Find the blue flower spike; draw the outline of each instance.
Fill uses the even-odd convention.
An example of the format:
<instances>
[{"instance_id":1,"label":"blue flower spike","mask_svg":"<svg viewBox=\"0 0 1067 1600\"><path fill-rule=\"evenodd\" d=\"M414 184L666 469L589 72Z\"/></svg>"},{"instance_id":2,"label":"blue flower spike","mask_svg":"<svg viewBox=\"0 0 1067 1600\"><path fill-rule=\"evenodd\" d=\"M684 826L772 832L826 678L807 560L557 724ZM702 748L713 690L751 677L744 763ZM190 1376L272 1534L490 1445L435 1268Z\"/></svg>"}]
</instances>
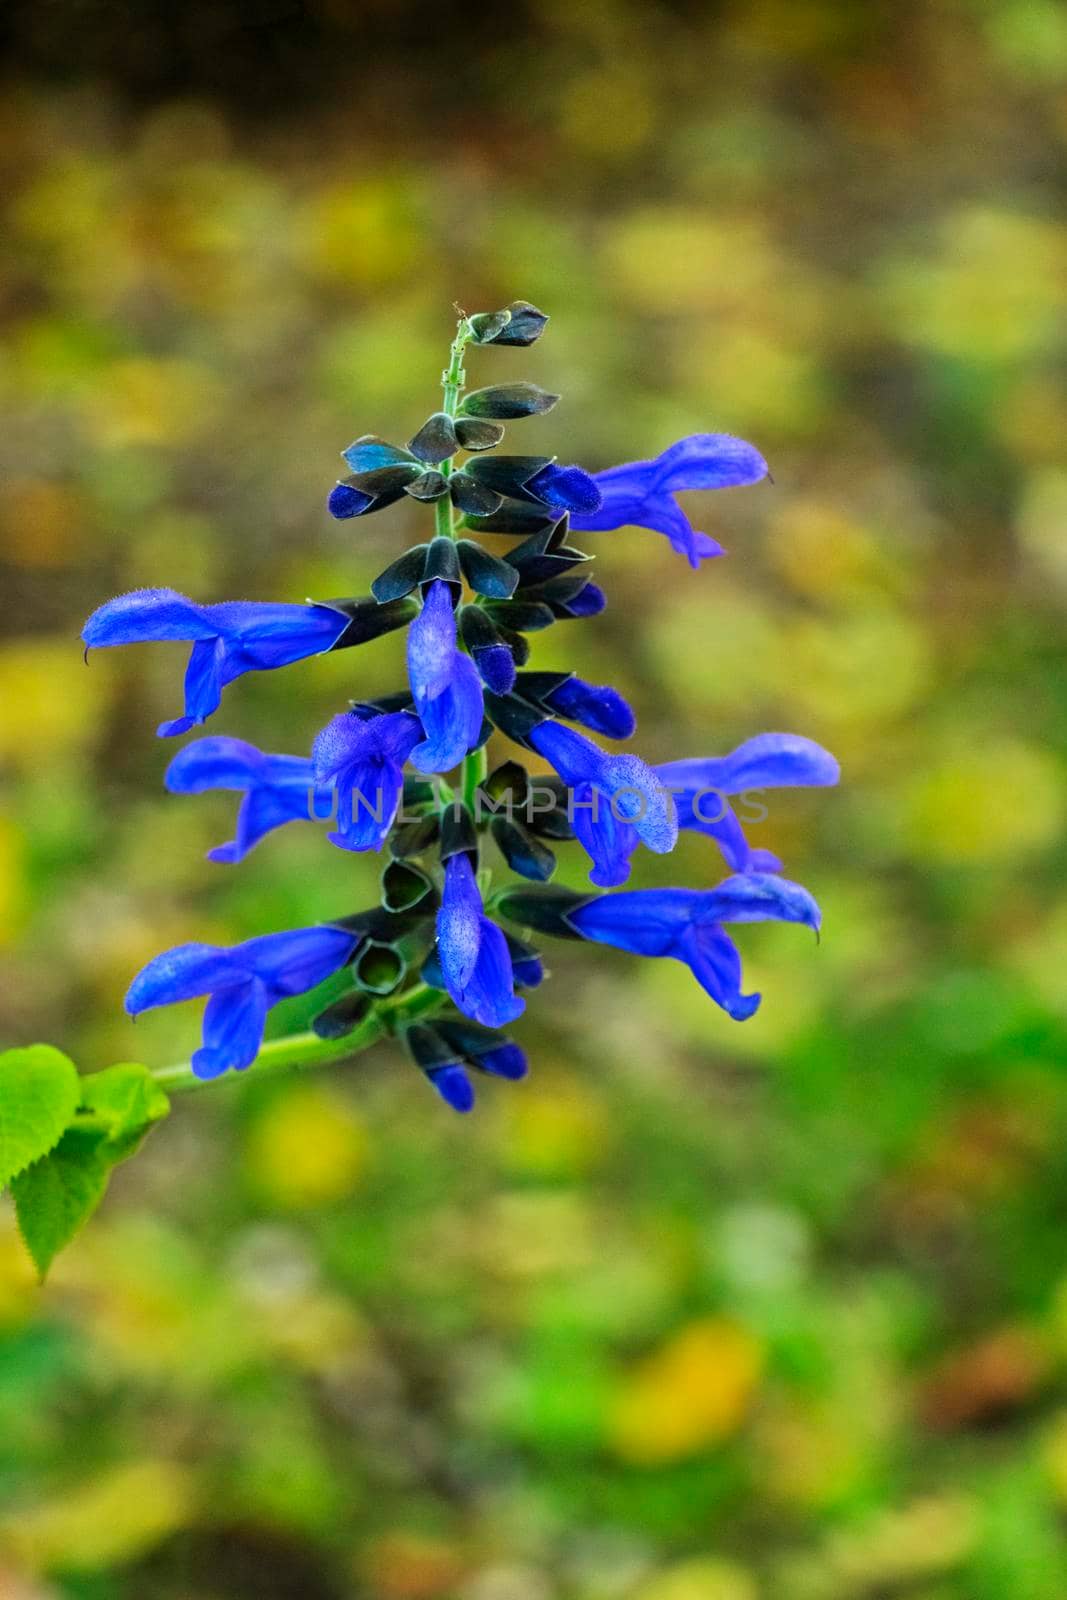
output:
<instances>
[{"instance_id":1,"label":"blue flower spike","mask_svg":"<svg viewBox=\"0 0 1067 1600\"><path fill-rule=\"evenodd\" d=\"M212 861L236 866L269 834L296 820L328 823L327 842L342 852L381 854L379 902L362 910L336 904L346 872L322 873L322 922L232 945L186 944L158 955L134 978L125 1002L128 1013L204 997L203 1040L190 1065L199 1079L248 1068L258 1057L269 1007L334 980L316 1011L310 1001L315 1052L363 1048L370 1037L395 1037L445 1106L466 1114L476 1105L475 1082L523 1079L527 1056L506 1032L548 975L540 950L542 934L685 963L711 999L736 1021L752 1015L761 998L745 991L731 925L772 919L819 928L819 909L806 889L782 876L778 858L749 844L734 802L777 789L834 785L839 767L827 750L798 734L758 734L727 754L648 764L628 748L602 749L597 739L625 746L636 730L633 710L616 687L530 666L533 636L555 624L597 617L607 598L571 536L637 526L659 533L695 567L724 552L691 524L678 495L755 484L769 474L757 448L726 433L692 433L651 458L594 471L553 456L503 453L505 432L551 412L559 396L514 378L469 388L464 360L492 365L494 347L527 348L543 335L548 316L526 300L461 317L444 372L442 397L406 445L365 432L342 452L347 473L328 494L328 511L345 525L402 504L406 531L421 517L417 543L407 537L363 598L300 603L198 603L169 588L141 589L98 607L82 634L87 649L169 639L190 644L183 714L159 727L165 738L184 734L217 712L224 688L249 672L273 670L406 628L406 683L369 699L359 680L304 754L271 754L228 734L197 738L177 752L164 780L176 796L224 790L240 796L233 838L208 852ZM731 873L714 888L624 888L639 847L666 857L681 829L714 839ZM557 851L576 840L589 856L591 888L581 892L552 885ZM553 775L538 778L516 759L515 744L543 760Z\"/></svg>"}]
</instances>

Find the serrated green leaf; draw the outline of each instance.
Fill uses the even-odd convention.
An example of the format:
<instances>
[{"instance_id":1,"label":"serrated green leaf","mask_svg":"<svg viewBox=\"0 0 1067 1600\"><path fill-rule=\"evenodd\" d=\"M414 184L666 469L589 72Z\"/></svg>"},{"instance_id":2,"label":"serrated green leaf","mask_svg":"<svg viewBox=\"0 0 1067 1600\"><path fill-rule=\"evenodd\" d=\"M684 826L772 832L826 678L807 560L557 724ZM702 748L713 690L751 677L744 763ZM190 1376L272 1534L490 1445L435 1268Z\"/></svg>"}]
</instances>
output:
<instances>
[{"instance_id":1,"label":"serrated green leaf","mask_svg":"<svg viewBox=\"0 0 1067 1600\"><path fill-rule=\"evenodd\" d=\"M132 1153L150 1126L167 1115L170 1109L169 1100L146 1067L135 1063L122 1063L81 1078L82 1107L106 1130L112 1161L119 1160Z\"/></svg>"},{"instance_id":2,"label":"serrated green leaf","mask_svg":"<svg viewBox=\"0 0 1067 1600\"><path fill-rule=\"evenodd\" d=\"M65 1133L56 1148L13 1179L11 1184L19 1230L43 1281L56 1254L71 1240L96 1209L105 1192L113 1163L107 1152L107 1134L101 1130L72 1128Z\"/></svg>"},{"instance_id":3,"label":"serrated green leaf","mask_svg":"<svg viewBox=\"0 0 1067 1600\"><path fill-rule=\"evenodd\" d=\"M0 1055L0 1188L56 1146L79 1105L81 1090L76 1068L66 1055L50 1046L41 1044L7 1051Z\"/></svg>"}]
</instances>

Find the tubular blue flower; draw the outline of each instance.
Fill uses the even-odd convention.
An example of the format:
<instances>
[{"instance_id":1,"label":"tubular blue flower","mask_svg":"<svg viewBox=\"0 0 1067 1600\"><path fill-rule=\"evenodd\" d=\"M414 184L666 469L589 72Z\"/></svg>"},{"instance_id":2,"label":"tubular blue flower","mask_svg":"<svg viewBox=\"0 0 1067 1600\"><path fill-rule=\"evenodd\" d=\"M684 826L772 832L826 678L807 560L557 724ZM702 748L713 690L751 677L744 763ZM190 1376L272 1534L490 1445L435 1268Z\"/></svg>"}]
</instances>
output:
<instances>
[{"instance_id":1,"label":"tubular blue flower","mask_svg":"<svg viewBox=\"0 0 1067 1600\"><path fill-rule=\"evenodd\" d=\"M311 759L317 783L334 785L336 790L338 831L329 835L331 842L350 851L380 850L394 820L403 788L403 765L424 733L418 718L405 710L363 718L353 711L338 715L316 736Z\"/></svg>"},{"instance_id":2,"label":"tubular blue flower","mask_svg":"<svg viewBox=\"0 0 1067 1600\"><path fill-rule=\"evenodd\" d=\"M94 611L81 633L86 648L114 646L145 641L184 640L194 643L185 679L185 715L158 727L160 737L176 736L205 721L218 707L223 687L248 671L274 669L331 649L350 624L348 616L328 606L236 601L200 606L171 589L142 589L116 598Z\"/></svg>"},{"instance_id":3,"label":"tubular blue flower","mask_svg":"<svg viewBox=\"0 0 1067 1600\"><path fill-rule=\"evenodd\" d=\"M180 946L156 956L134 979L125 998L125 1009L133 1017L150 1008L209 995L204 1017L202 1046L192 1057L193 1072L202 1079L213 1079L229 1069L248 1068L260 1049L267 1010L283 998L307 992L343 966L357 949L360 936L326 924L257 937L227 949L197 942Z\"/></svg>"},{"instance_id":4,"label":"tubular blue flower","mask_svg":"<svg viewBox=\"0 0 1067 1600\"><path fill-rule=\"evenodd\" d=\"M605 888L625 882L629 874L629 860L639 840L657 854L669 853L677 842L678 824L674 802L651 768L633 754L609 755L572 730L550 719L532 729L528 740L552 765L572 791L571 814L575 833L592 860L591 881Z\"/></svg>"},{"instance_id":5,"label":"tubular blue flower","mask_svg":"<svg viewBox=\"0 0 1067 1600\"><path fill-rule=\"evenodd\" d=\"M594 685L572 675L561 683L545 697L544 703L563 716L609 738L622 740L632 736L637 725L632 709L620 693L611 686Z\"/></svg>"},{"instance_id":6,"label":"tubular blue flower","mask_svg":"<svg viewBox=\"0 0 1067 1600\"><path fill-rule=\"evenodd\" d=\"M677 491L714 489L756 483L768 474L768 466L754 446L726 434L696 434L678 441L652 460L627 463L593 475L603 499L600 508L592 513L581 512L571 517L571 528L580 532L607 531L631 525L642 526L666 535L675 550L685 555L694 569L701 561L724 553L721 546L709 536L694 529L673 496Z\"/></svg>"},{"instance_id":7,"label":"tubular blue flower","mask_svg":"<svg viewBox=\"0 0 1067 1600\"><path fill-rule=\"evenodd\" d=\"M407 651L408 673L415 706L427 737L411 751L411 762L425 773L447 772L478 744L483 722L483 696L480 678L471 658L458 651L456 622L449 585L440 579L429 584L422 610L409 628Z\"/></svg>"},{"instance_id":8,"label":"tubular blue flower","mask_svg":"<svg viewBox=\"0 0 1067 1600\"><path fill-rule=\"evenodd\" d=\"M759 1008L760 994L742 995L740 955L722 923L773 920L805 924L818 932L821 918L816 902L801 886L769 873L732 876L710 891L675 888L631 891L596 898L568 912L567 920L582 937L641 955L673 958L685 963L708 994L735 1020L744 1020Z\"/></svg>"},{"instance_id":9,"label":"tubular blue flower","mask_svg":"<svg viewBox=\"0 0 1067 1600\"><path fill-rule=\"evenodd\" d=\"M525 1002L514 994L514 977L511 958L503 931L486 917L470 860L465 854L456 854L446 862L444 890L436 924L437 951L445 985L455 1004L467 1017L490 1027L499 1027L517 1018L525 1008Z\"/></svg>"},{"instance_id":10,"label":"tubular blue flower","mask_svg":"<svg viewBox=\"0 0 1067 1600\"><path fill-rule=\"evenodd\" d=\"M172 793L199 793L216 789L245 792L237 814L236 839L210 850L207 859L224 864L238 863L268 833L293 820L323 819L329 815L332 798L329 789L318 788L310 759L262 752L252 745L235 738L218 736L198 739L181 750L168 767L164 782Z\"/></svg>"},{"instance_id":11,"label":"tubular blue flower","mask_svg":"<svg viewBox=\"0 0 1067 1600\"><path fill-rule=\"evenodd\" d=\"M675 796L680 829L701 832L716 840L728 864L738 872L779 867L778 860L767 852L751 849L728 797L768 788L834 785L839 781L840 769L835 757L815 742L794 734L768 733L750 738L724 757L688 759L661 764L654 771Z\"/></svg>"}]
</instances>

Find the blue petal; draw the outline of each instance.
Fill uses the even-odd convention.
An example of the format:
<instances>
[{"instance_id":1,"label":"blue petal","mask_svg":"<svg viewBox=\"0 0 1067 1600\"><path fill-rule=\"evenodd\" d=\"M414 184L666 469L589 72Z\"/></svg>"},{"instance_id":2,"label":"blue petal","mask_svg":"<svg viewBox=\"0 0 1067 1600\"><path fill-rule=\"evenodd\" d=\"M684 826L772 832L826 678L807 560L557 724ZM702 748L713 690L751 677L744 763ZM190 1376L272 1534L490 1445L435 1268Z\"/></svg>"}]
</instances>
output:
<instances>
[{"instance_id":1,"label":"blue petal","mask_svg":"<svg viewBox=\"0 0 1067 1600\"><path fill-rule=\"evenodd\" d=\"M263 782L266 770L267 758L258 748L242 740L226 736L203 737L184 747L171 761L164 776L165 787L172 793L198 793L215 789L240 791L250 789Z\"/></svg>"},{"instance_id":2,"label":"blue petal","mask_svg":"<svg viewBox=\"0 0 1067 1600\"><path fill-rule=\"evenodd\" d=\"M573 789L570 815L576 838L594 863L588 877L598 887L611 888L626 882L630 874L630 860L639 842L634 826L617 816L611 800L591 784L583 783Z\"/></svg>"},{"instance_id":3,"label":"blue petal","mask_svg":"<svg viewBox=\"0 0 1067 1600\"><path fill-rule=\"evenodd\" d=\"M701 920L720 922L748 922L775 920L804 924L818 931L822 914L813 898L802 886L774 874L746 873L730 877L702 896Z\"/></svg>"},{"instance_id":4,"label":"blue petal","mask_svg":"<svg viewBox=\"0 0 1067 1600\"><path fill-rule=\"evenodd\" d=\"M746 995L741 994L741 960L735 944L717 923L691 928L683 937L675 954L689 965L694 976L709 995L735 1020L747 1020L758 1008L762 997L757 993Z\"/></svg>"},{"instance_id":5,"label":"blue petal","mask_svg":"<svg viewBox=\"0 0 1067 1600\"><path fill-rule=\"evenodd\" d=\"M185 716L161 724L157 731L160 737L173 737L189 731L191 727L203 722L218 708L221 698L226 660L226 646L223 640L217 637L197 640L193 645L185 677Z\"/></svg>"},{"instance_id":6,"label":"blue petal","mask_svg":"<svg viewBox=\"0 0 1067 1600\"><path fill-rule=\"evenodd\" d=\"M340 847L357 852L380 849L392 826L402 794L403 780L401 769L394 763L375 758L359 766L350 766L337 784L338 805L337 809L338 831L329 835L330 841Z\"/></svg>"},{"instance_id":7,"label":"blue petal","mask_svg":"<svg viewBox=\"0 0 1067 1600\"><path fill-rule=\"evenodd\" d=\"M793 734L769 733L750 738L725 757L681 760L661 765L655 769L664 782L690 791L713 790L724 795L734 795L761 788L834 785L840 778L840 768L834 757L814 741Z\"/></svg>"},{"instance_id":8,"label":"blue petal","mask_svg":"<svg viewBox=\"0 0 1067 1600\"><path fill-rule=\"evenodd\" d=\"M327 508L331 515L340 520L356 517L364 513L374 502L373 496L368 495L350 485L338 483L330 492L327 502Z\"/></svg>"},{"instance_id":9,"label":"blue petal","mask_svg":"<svg viewBox=\"0 0 1067 1600\"><path fill-rule=\"evenodd\" d=\"M723 795L717 790L696 789L674 794L680 830L698 832L715 839L728 865L737 871L758 870L755 859L759 853L751 849L735 812ZM663 776L663 768L656 768L657 775Z\"/></svg>"},{"instance_id":10,"label":"blue petal","mask_svg":"<svg viewBox=\"0 0 1067 1600\"><path fill-rule=\"evenodd\" d=\"M658 491L707 490L752 484L766 477L769 469L763 457L751 444L728 434L696 434L682 439L662 452L653 464L656 469L654 487Z\"/></svg>"},{"instance_id":11,"label":"blue petal","mask_svg":"<svg viewBox=\"0 0 1067 1600\"><path fill-rule=\"evenodd\" d=\"M487 918L482 917L477 961L469 981L463 988L449 991L455 1003L469 1017L489 1027L501 1027L516 1019L525 1010L525 1001L514 994L514 976L510 957L503 931Z\"/></svg>"},{"instance_id":12,"label":"blue petal","mask_svg":"<svg viewBox=\"0 0 1067 1600\"><path fill-rule=\"evenodd\" d=\"M482 681L496 695L507 695L514 686L516 679L516 670L513 655L506 645L500 644L474 650L473 658Z\"/></svg>"},{"instance_id":13,"label":"blue petal","mask_svg":"<svg viewBox=\"0 0 1067 1600\"><path fill-rule=\"evenodd\" d=\"M269 833L290 822L311 820L313 811L317 818L323 799L328 805L332 798L329 790L316 790L310 783L304 788L275 788L268 786L250 789L238 809L235 839L208 851L208 859L219 864L234 864L240 861Z\"/></svg>"},{"instance_id":14,"label":"blue petal","mask_svg":"<svg viewBox=\"0 0 1067 1600\"><path fill-rule=\"evenodd\" d=\"M627 754L607 758L600 784L611 797L614 811L620 819L631 823L644 844L655 853L664 854L672 851L677 841L678 829L677 814L673 799L650 767L635 755Z\"/></svg>"},{"instance_id":15,"label":"blue petal","mask_svg":"<svg viewBox=\"0 0 1067 1600\"><path fill-rule=\"evenodd\" d=\"M205 614L205 609L172 589L162 588L138 590L115 598L96 610L84 625L82 637L87 647L104 647L147 641L170 640L192 640L211 637L217 630Z\"/></svg>"},{"instance_id":16,"label":"blue petal","mask_svg":"<svg viewBox=\"0 0 1067 1600\"><path fill-rule=\"evenodd\" d=\"M470 981L477 963L482 931L482 901L470 862L466 855L459 854L450 858L445 865L445 885L436 923L437 948L443 976L450 993L461 992Z\"/></svg>"},{"instance_id":17,"label":"blue petal","mask_svg":"<svg viewBox=\"0 0 1067 1600\"><path fill-rule=\"evenodd\" d=\"M306 992L334 973L348 961L358 946L360 940L350 932L326 924L259 936L235 947L232 955L264 982L273 1000Z\"/></svg>"},{"instance_id":18,"label":"blue petal","mask_svg":"<svg viewBox=\"0 0 1067 1600\"><path fill-rule=\"evenodd\" d=\"M456 1062L427 1070L426 1076L445 1102L455 1111L463 1113L468 1112L473 1108L475 1101L474 1090L469 1076L463 1066Z\"/></svg>"},{"instance_id":19,"label":"blue petal","mask_svg":"<svg viewBox=\"0 0 1067 1600\"><path fill-rule=\"evenodd\" d=\"M162 953L149 962L134 978L125 997L125 1009L132 1016L157 1006L188 1000L246 981L251 975L235 951L201 943L188 943Z\"/></svg>"},{"instance_id":20,"label":"blue petal","mask_svg":"<svg viewBox=\"0 0 1067 1600\"><path fill-rule=\"evenodd\" d=\"M484 702L481 681L470 657L456 653L451 664L451 678L445 689L436 697L426 698L416 692L415 701L426 738L411 751L411 762L423 773L442 773L454 768L480 740L484 713Z\"/></svg>"},{"instance_id":21,"label":"blue petal","mask_svg":"<svg viewBox=\"0 0 1067 1600\"><path fill-rule=\"evenodd\" d=\"M620 693L611 686L592 685L576 677L565 679L550 695L547 702L555 711L609 738L624 739L631 737L637 725L632 709Z\"/></svg>"},{"instance_id":22,"label":"blue petal","mask_svg":"<svg viewBox=\"0 0 1067 1600\"><path fill-rule=\"evenodd\" d=\"M191 1063L194 1074L201 1079L213 1079L229 1069L244 1069L252 1063L260 1050L269 1000L265 984L251 977L247 982L213 995L205 1009L203 1024L203 1046L192 1055Z\"/></svg>"},{"instance_id":23,"label":"blue petal","mask_svg":"<svg viewBox=\"0 0 1067 1600\"><path fill-rule=\"evenodd\" d=\"M330 650L350 623L350 617L327 605L268 602L231 601L203 608L205 613L216 625L216 630L229 644L236 660L228 680L250 669L269 670Z\"/></svg>"},{"instance_id":24,"label":"blue petal","mask_svg":"<svg viewBox=\"0 0 1067 1600\"><path fill-rule=\"evenodd\" d=\"M601 492L594 477L577 466L560 466L552 462L526 482L525 488L546 504L556 510L576 513L593 514L601 505Z\"/></svg>"},{"instance_id":25,"label":"blue petal","mask_svg":"<svg viewBox=\"0 0 1067 1600\"><path fill-rule=\"evenodd\" d=\"M510 1041L476 1058L475 1065L484 1072L514 1081L518 1080L526 1076L528 1069L527 1058L519 1046Z\"/></svg>"},{"instance_id":26,"label":"blue petal","mask_svg":"<svg viewBox=\"0 0 1067 1600\"><path fill-rule=\"evenodd\" d=\"M641 955L662 956L672 954L677 943L692 922L701 899L701 892L678 888L627 891L597 898L568 913L568 921L585 938Z\"/></svg>"},{"instance_id":27,"label":"blue petal","mask_svg":"<svg viewBox=\"0 0 1067 1600\"><path fill-rule=\"evenodd\" d=\"M569 616L576 619L591 617L599 614L606 609L607 599L605 592L591 580L567 603L565 608Z\"/></svg>"},{"instance_id":28,"label":"blue petal","mask_svg":"<svg viewBox=\"0 0 1067 1600\"><path fill-rule=\"evenodd\" d=\"M408 632L407 659L410 685L418 705L420 697L429 700L443 694L451 680L457 641L457 626L449 586L441 579L429 584L421 611L411 624Z\"/></svg>"}]
</instances>

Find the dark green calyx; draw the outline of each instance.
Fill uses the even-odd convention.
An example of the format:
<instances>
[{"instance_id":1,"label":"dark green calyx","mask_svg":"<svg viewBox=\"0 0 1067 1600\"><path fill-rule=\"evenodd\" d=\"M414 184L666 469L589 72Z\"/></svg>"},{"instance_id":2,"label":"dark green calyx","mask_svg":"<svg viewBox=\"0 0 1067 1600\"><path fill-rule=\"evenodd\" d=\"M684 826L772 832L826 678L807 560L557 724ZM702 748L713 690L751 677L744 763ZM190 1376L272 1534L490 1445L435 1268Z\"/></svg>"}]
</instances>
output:
<instances>
[{"instance_id":1,"label":"dark green calyx","mask_svg":"<svg viewBox=\"0 0 1067 1600\"><path fill-rule=\"evenodd\" d=\"M488 598L501 599L509 598L518 586L520 575L513 565L495 556L473 541L460 539L456 546L463 575L473 591Z\"/></svg>"},{"instance_id":2,"label":"dark green calyx","mask_svg":"<svg viewBox=\"0 0 1067 1600\"><path fill-rule=\"evenodd\" d=\"M526 745L531 732L546 720L546 713L513 695L499 696L486 691L484 696L486 713L496 727L515 743Z\"/></svg>"},{"instance_id":3,"label":"dark green calyx","mask_svg":"<svg viewBox=\"0 0 1067 1600\"><path fill-rule=\"evenodd\" d=\"M493 386L470 392L463 400L460 411L463 416L496 420L508 420L546 413L556 405L561 396L541 389L538 385L526 382L518 382L513 384Z\"/></svg>"},{"instance_id":4,"label":"dark green calyx","mask_svg":"<svg viewBox=\"0 0 1067 1600\"><path fill-rule=\"evenodd\" d=\"M506 888L492 898L492 910L501 914L515 925L553 936L568 939L578 939L582 937L567 920L569 914L595 899L596 895L584 895L559 886L546 885L532 888Z\"/></svg>"},{"instance_id":5,"label":"dark green calyx","mask_svg":"<svg viewBox=\"0 0 1067 1600\"><path fill-rule=\"evenodd\" d=\"M316 1035L325 1039L341 1038L353 1031L368 1013L372 1003L371 995L358 990L341 997L313 1019L311 1026Z\"/></svg>"},{"instance_id":6,"label":"dark green calyx","mask_svg":"<svg viewBox=\"0 0 1067 1600\"><path fill-rule=\"evenodd\" d=\"M541 336L549 317L528 301L516 300L508 306L509 319L500 332L489 341L497 345L526 346L532 345Z\"/></svg>"},{"instance_id":7,"label":"dark green calyx","mask_svg":"<svg viewBox=\"0 0 1067 1600\"><path fill-rule=\"evenodd\" d=\"M472 314L468 319L468 325L472 332L472 342L477 345L484 345L499 342L499 337L506 329L511 320L511 311L506 309L502 311Z\"/></svg>"},{"instance_id":8,"label":"dark green calyx","mask_svg":"<svg viewBox=\"0 0 1067 1600\"><path fill-rule=\"evenodd\" d=\"M419 907L427 908L427 902L435 893L433 882L428 875L418 868L398 860L392 860L383 871L381 877L382 904L388 911L403 912Z\"/></svg>"},{"instance_id":9,"label":"dark green calyx","mask_svg":"<svg viewBox=\"0 0 1067 1600\"><path fill-rule=\"evenodd\" d=\"M487 515L468 515L465 519L465 527L477 533L495 533L521 536L524 540L532 535L549 534L559 519L544 508L529 502L506 498L494 513Z\"/></svg>"},{"instance_id":10,"label":"dark green calyx","mask_svg":"<svg viewBox=\"0 0 1067 1600\"><path fill-rule=\"evenodd\" d=\"M395 948L370 941L361 948L353 965L353 976L358 986L369 995L382 996L390 994L397 988L405 972L405 961Z\"/></svg>"},{"instance_id":11,"label":"dark green calyx","mask_svg":"<svg viewBox=\"0 0 1067 1600\"><path fill-rule=\"evenodd\" d=\"M421 502L430 502L440 498L448 491L448 481L438 470L428 470L406 486L406 494Z\"/></svg>"},{"instance_id":12,"label":"dark green calyx","mask_svg":"<svg viewBox=\"0 0 1067 1600\"><path fill-rule=\"evenodd\" d=\"M427 548L421 582L423 587L435 581L443 581L449 585L452 592L453 606L457 602L462 590L461 568L456 543L450 538L444 535L434 539Z\"/></svg>"},{"instance_id":13,"label":"dark green calyx","mask_svg":"<svg viewBox=\"0 0 1067 1600\"><path fill-rule=\"evenodd\" d=\"M404 861L423 855L437 844L440 832L439 820L436 813L394 828L387 841L390 854L396 859Z\"/></svg>"},{"instance_id":14,"label":"dark green calyx","mask_svg":"<svg viewBox=\"0 0 1067 1600\"><path fill-rule=\"evenodd\" d=\"M494 514L503 504L503 496L480 482L465 469L453 474L447 482L453 504L466 515L485 516Z\"/></svg>"},{"instance_id":15,"label":"dark green calyx","mask_svg":"<svg viewBox=\"0 0 1067 1600\"><path fill-rule=\"evenodd\" d=\"M511 870L523 878L546 883L555 872L556 860L551 850L537 839L527 827L513 816L502 815L492 819L491 830L493 839Z\"/></svg>"},{"instance_id":16,"label":"dark green calyx","mask_svg":"<svg viewBox=\"0 0 1067 1600\"><path fill-rule=\"evenodd\" d=\"M410 442L410 452L420 460L430 465L436 465L452 456L458 447L453 419L446 412L437 412L426 421Z\"/></svg>"},{"instance_id":17,"label":"dark green calyx","mask_svg":"<svg viewBox=\"0 0 1067 1600\"><path fill-rule=\"evenodd\" d=\"M482 484L501 495L527 501L541 506L544 515L543 505L538 496L526 491L526 484L553 461L551 457L528 455L487 455L469 462L464 470Z\"/></svg>"},{"instance_id":18,"label":"dark green calyx","mask_svg":"<svg viewBox=\"0 0 1067 1600\"><path fill-rule=\"evenodd\" d=\"M440 816L440 858L443 863L455 855L470 854L476 858L478 846L477 831L473 817L465 805L457 801L443 810Z\"/></svg>"},{"instance_id":19,"label":"dark green calyx","mask_svg":"<svg viewBox=\"0 0 1067 1600\"><path fill-rule=\"evenodd\" d=\"M529 789L529 777L525 768L517 761L508 761L496 768L485 780L481 786L483 793L496 803L500 803L517 809L525 805Z\"/></svg>"},{"instance_id":20,"label":"dark green calyx","mask_svg":"<svg viewBox=\"0 0 1067 1600\"><path fill-rule=\"evenodd\" d=\"M406 551L375 578L370 589L375 600L382 604L399 599L409 594L421 580L428 546L420 543Z\"/></svg>"},{"instance_id":21,"label":"dark green calyx","mask_svg":"<svg viewBox=\"0 0 1067 1600\"><path fill-rule=\"evenodd\" d=\"M556 619L554 612L549 604L538 599L529 601L525 596L520 599L496 602L488 602L485 608L492 620L502 626L518 632L533 632L540 631L552 625Z\"/></svg>"},{"instance_id":22,"label":"dark green calyx","mask_svg":"<svg viewBox=\"0 0 1067 1600\"><path fill-rule=\"evenodd\" d=\"M404 1030L403 1039L414 1063L425 1072L449 1064L455 1060L457 1054L437 1029L424 1023L411 1024Z\"/></svg>"},{"instance_id":23,"label":"dark green calyx","mask_svg":"<svg viewBox=\"0 0 1067 1600\"><path fill-rule=\"evenodd\" d=\"M332 651L364 643L409 623L419 613L415 601L401 597L391 598L381 604L375 596L355 599L332 599L316 603L342 613L349 618L348 624L331 647Z\"/></svg>"},{"instance_id":24,"label":"dark green calyx","mask_svg":"<svg viewBox=\"0 0 1067 1600\"><path fill-rule=\"evenodd\" d=\"M505 428L499 423L471 418L458 418L455 423L455 430L458 442L463 449L472 452L477 452L491 449L501 442L505 434Z\"/></svg>"},{"instance_id":25,"label":"dark green calyx","mask_svg":"<svg viewBox=\"0 0 1067 1600\"><path fill-rule=\"evenodd\" d=\"M339 481L344 485L371 497L372 505L366 509L379 509L401 498L408 484L420 475L422 469L417 461L379 467L369 471L354 473Z\"/></svg>"},{"instance_id":26,"label":"dark green calyx","mask_svg":"<svg viewBox=\"0 0 1067 1600\"><path fill-rule=\"evenodd\" d=\"M380 714L406 710L412 706L413 701L411 692L409 688L369 700L361 701L350 701L350 708L364 718Z\"/></svg>"}]
</instances>

